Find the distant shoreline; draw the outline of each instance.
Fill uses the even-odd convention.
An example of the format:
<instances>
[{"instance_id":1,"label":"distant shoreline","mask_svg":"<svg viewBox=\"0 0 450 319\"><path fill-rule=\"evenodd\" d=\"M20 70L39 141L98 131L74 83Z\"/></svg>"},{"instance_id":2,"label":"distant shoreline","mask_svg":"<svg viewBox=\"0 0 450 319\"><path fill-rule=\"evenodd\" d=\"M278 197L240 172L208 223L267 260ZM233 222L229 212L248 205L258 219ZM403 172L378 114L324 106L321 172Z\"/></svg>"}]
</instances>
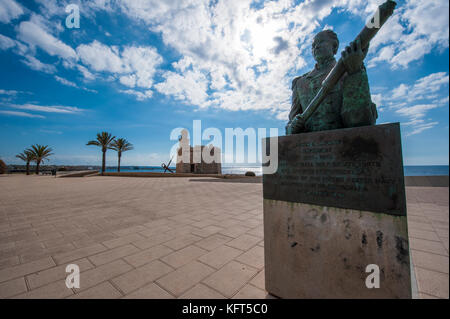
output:
<instances>
[{"instance_id":1,"label":"distant shoreline","mask_svg":"<svg viewBox=\"0 0 450 319\"><path fill-rule=\"evenodd\" d=\"M404 165L404 176L449 176L449 165ZM66 172L75 171L96 170L100 170L102 166L94 165L41 165L41 171L50 171L55 169L59 172L68 171ZM222 166L222 174L244 174L248 171L252 171L257 175L262 175L262 170L260 166ZM159 166L121 166L121 172L164 172L163 168ZM10 173L20 173L25 172L25 165L8 165L8 169ZM117 172L117 167L113 166L106 166L106 172ZM35 166L30 164L30 172L34 172ZM169 167L175 171L176 167Z\"/></svg>"}]
</instances>

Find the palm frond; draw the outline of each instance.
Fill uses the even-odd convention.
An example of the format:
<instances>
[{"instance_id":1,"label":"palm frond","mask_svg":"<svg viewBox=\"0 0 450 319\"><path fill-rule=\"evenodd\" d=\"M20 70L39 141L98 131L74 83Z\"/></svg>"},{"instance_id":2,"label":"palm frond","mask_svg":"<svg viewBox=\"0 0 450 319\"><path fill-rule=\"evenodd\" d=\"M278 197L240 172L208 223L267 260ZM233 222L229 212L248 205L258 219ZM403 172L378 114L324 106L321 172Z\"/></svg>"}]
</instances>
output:
<instances>
[{"instance_id":1,"label":"palm frond","mask_svg":"<svg viewBox=\"0 0 450 319\"><path fill-rule=\"evenodd\" d=\"M97 146L101 146L101 145L98 141L92 140L90 141L85 145L89 145L87 146L92 145Z\"/></svg>"},{"instance_id":2,"label":"palm frond","mask_svg":"<svg viewBox=\"0 0 450 319\"><path fill-rule=\"evenodd\" d=\"M111 144L111 148L116 151L119 152L123 152L127 151L132 150L134 149L133 144L132 144L125 139L123 138L118 138Z\"/></svg>"},{"instance_id":3,"label":"palm frond","mask_svg":"<svg viewBox=\"0 0 450 319\"><path fill-rule=\"evenodd\" d=\"M18 158L26 162L29 162L34 160L35 156L34 151L29 149L26 149L21 153L15 156Z\"/></svg>"},{"instance_id":4,"label":"palm frond","mask_svg":"<svg viewBox=\"0 0 450 319\"><path fill-rule=\"evenodd\" d=\"M24 161L27 161L27 156L23 153L21 153L17 155L16 154L16 158L18 158Z\"/></svg>"},{"instance_id":5,"label":"palm frond","mask_svg":"<svg viewBox=\"0 0 450 319\"><path fill-rule=\"evenodd\" d=\"M50 160L47 158L54 154L52 152L53 150L46 145L34 144L36 145L32 145L30 151L32 158L34 161L39 162L45 160Z\"/></svg>"},{"instance_id":6,"label":"palm frond","mask_svg":"<svg viewBox=\"0 0 450 319\"><path fill-rule=\"evenodd\" d=\"M110 133L106 132L100 132L102 133L97 133L97 137L96 140L92 140L87 143L86 145L92 145L101 147L105 149L110 148L111 148L111 143L114 141L115 137L116 136L112 136Z\"/></svg>"}]
</instances>

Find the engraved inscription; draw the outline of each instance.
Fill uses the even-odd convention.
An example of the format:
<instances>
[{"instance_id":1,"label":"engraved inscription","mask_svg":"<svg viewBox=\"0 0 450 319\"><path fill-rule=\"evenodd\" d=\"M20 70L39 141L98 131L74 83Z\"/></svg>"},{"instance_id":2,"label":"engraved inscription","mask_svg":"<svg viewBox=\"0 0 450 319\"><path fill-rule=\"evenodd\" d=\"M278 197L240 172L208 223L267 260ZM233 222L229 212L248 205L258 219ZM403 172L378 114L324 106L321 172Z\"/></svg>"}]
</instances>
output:
<instances>
[{"instance_id":1,"label":"engraved inscription","mask_svg":"<svg viewBox=\"0 0 450 319\"><path fill-rule=\"evenodd\" d=\"M387 210L394 214L403 214L404 181L399 132L392 128L393 124L368 127L310 133L283 137L279 137L279 166L276 174L264 175L264 198L276 199L317 204L327 204L331 206L362 209L370 206L377 211Z\"/></svg>"}]
</instances>

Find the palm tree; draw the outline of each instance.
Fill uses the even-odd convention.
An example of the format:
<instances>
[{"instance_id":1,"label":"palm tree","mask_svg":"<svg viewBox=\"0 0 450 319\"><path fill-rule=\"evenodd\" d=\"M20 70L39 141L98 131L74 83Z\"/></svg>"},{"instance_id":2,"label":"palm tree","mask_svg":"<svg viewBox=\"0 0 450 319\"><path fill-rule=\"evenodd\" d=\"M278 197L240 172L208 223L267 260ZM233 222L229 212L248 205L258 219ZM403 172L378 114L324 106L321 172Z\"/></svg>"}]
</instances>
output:
<instances>
[{"instance_id":1,"label":"palm tree","mask_svg":"<svg viewBox=\"0 0 450 319\"><path fill-rule=\"evenodd\" d=\"M36 163L36 175L40 174L39 173L39 169L41 162L46 161L44 160L49 160L48 157L52 155L52 149L48 147L48 145L43 146L45 145L34 144L36 145L32 145L32 147L31 151L33 155L33 161L37 162Z\"/></svg>"},{"instance_id":2,"label":"palm tree","mask_svg":"<svg viewBox=\"0 0 450 319\"><path fill-rule=\"evenodd\" d=\"M33 152L29 149L24 150L24 152L17 155L16 156L16 157L26 162L26 175L30 175L29 170L30 162L34 160L34 156Z\"/></svg>"},{"instance_id":3,"label":"palm tree","mask_svg":"<svg viewBox=\"0 0 450 319\"><path fill-rule=\"evenodd\" d=\"M91 145L98 146L102 148L102 167L101 174L103 175L105 168L106 153L107 149L111 149L111 144L114 140L116 136L112 136L110 133L104 132L100 132L102 133L97 133L97 138L98 139L89 141L86 145Z\"/></svg>"},{"instance_id":4,"label":"palm tree","mask_svg":"<svg viewBox=\"0 0 450 319\"><path fill-rule=\"evenodd\" d=\"M118 172L120 172L120 165L122 152L133 150L133 145L123 138L119 138L115 140L114 140L111 146L113 146L111 148L116 151L117 151L118 155Z\"/></svg>"}]
</instances>

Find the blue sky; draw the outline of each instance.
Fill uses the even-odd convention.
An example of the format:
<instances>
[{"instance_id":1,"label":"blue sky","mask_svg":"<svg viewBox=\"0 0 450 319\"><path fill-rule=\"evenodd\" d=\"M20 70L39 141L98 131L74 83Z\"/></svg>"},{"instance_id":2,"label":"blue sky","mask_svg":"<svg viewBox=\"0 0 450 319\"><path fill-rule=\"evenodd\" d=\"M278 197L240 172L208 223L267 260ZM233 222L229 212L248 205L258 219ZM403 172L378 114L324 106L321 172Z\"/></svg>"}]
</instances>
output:
<instances>
[{"instance_id":1,"label":"blue sky","mask_svg":"<svg viewBox=\"0 0 450 319\"><path fill-rule=\"evenodd\" d=\"M8 163L21 163L14 156L33 143L49 145L55 150L51 164L100 164L100 150L84 145L99 132L105 130L118 137L124 137L134 144L135 150L124 153L122 165L159 165L168 160L170 150L176 142L169 139L171 131L179 126L192 130L193 120L202 120L202 128L215 127L224 132L225 128L277 128L282 135L290 107L292 78L309 71L314 65L310 49L313 35L323 29L333 28L340 38L340 50L355 37L382 1L342 0L309 1L191 0L180 1L132 0L58 1L52 0L0 0L0 157ZM449 141L449 33L448 0L420 1L398 1L396 12L372 42L366 61L373 101L377 104L379 116L377 123L401 122L404 165L448 165ZM67 28L65 7L74 3L80 7L80 28ZM107 164L115 165L116 155L109 151Z\"/></svg>"}]
</instances>

